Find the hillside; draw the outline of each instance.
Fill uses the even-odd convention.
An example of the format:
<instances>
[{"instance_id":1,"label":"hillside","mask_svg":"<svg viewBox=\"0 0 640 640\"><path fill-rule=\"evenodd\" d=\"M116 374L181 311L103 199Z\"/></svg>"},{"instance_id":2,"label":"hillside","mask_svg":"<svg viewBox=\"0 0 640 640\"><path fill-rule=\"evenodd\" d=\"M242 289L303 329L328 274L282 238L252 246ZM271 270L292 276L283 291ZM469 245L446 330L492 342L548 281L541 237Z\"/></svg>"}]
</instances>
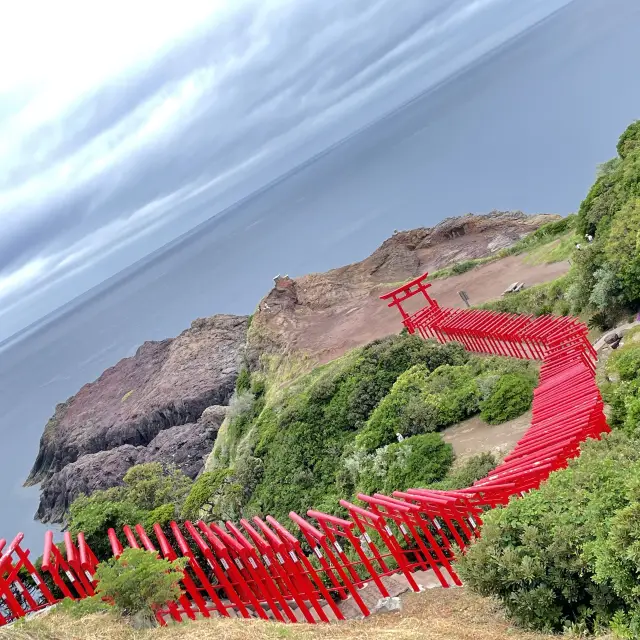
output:
<instances>
[{"instance_id":1,"label":"hillside","mask_svg":"<svg viewBox=\"0 0 640 640\"><path fill-rule=\"evenodd\" d=\"M142 345L134 357L122 360L57 408L46 427L28 484L43 483L38 518L45 521L61 522L76 496L120 485L129 467L146 462L175 463L193 479L200 472L211 449L244 361L253 369L277 366L277 377L309 371L317 362L326 362L370 341L397 332L397 318L377 298L392 282L403 281L427 270L436 271L467 260L496 259L460 275L435 280L434 292L444 304L461 305L457 291L464 288L475 303L495 298L516 278L530 285L550 280L567 271L567 261L530 264L523 255L505 255L505 249L558 216L544 215L527 216L520 212L495 212L485 215L468 215L443 221L434 227L397 232L365 260L321 274L280 279L259 305L247 334L248 319L223 315L197 321L177 338ZM215 412L202 416L206 407L217 405Z\"/></svg>"}]
</instances>

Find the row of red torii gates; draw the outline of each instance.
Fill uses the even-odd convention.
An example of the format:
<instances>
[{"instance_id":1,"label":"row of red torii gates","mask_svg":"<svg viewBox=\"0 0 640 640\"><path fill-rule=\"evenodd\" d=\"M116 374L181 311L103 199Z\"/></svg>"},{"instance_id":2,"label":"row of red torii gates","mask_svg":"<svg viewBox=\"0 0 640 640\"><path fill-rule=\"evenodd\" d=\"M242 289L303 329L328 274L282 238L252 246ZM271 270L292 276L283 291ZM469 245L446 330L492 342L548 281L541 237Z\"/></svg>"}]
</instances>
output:
<instances>
[{"instance_id":1,"label":"row of red torii gates","mask_svg":"<svg viewBox=\"0 0 640 640\"><path fill-rule=\"evenodd\" d=\"M480 533L483 512L537 488L554 471L566 467L570 459L578 455L581 443L610 431L595 378L596 353L588 340L586 326L573 318L548 316L533 317L482 310L444 308L428 295L427 273L380 297L391 307L397 307L408 332L444 343L457 340L472 352L542 361L539 385L534 391L531 427L499 466L469 488L455 491L440 491L416 488L387 495L357 495L357 504L341 500L342 518L310 509L304 516L291 512L288 528L270 516L232 523L172 522L168 531L156 524L150 532L141 525L106 531L114 557L121 555L124 546L150 550L169 560L184 557L188 561L181 584L183 592L179 600L156 609L159 624L214 615L252 617L291 622L325 622L343 619L345 600L366 616L371 612L361 590L373 584L382 598L389 595L387 576L403 575L412 590L421 590L414 576L419 571L429 571L443 588L461 584L452 562ZM23 547L21 533L10 543L0 539L0 626L56 603L61 597L79 599L94 595L97 559L81 533L75 540L66 532L63 545L54 545L51 531L45 535L42 571L37 571ZM425 307L410 315L402 304L417 295L425 297Z\"/></svg>"}]
</instances>

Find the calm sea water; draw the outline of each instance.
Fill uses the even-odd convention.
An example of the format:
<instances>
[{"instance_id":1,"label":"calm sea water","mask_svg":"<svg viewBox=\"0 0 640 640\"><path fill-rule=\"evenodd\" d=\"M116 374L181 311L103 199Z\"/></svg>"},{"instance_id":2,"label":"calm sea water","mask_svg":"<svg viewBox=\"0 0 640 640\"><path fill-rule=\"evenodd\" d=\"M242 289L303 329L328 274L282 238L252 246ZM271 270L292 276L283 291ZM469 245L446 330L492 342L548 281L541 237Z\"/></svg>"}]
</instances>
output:
<instances>
[{"instance_id":1,"label":"calm sea water","mask_svg":"<svg viewBox=\"0 0 640 640\"><path fill-rule=\"evenodd\" d=\"M498 209L567 213L575 210L593 180L596 165L614 155L616 138L628 123L640 116L640 83L635 81L640 50L640 4L635 0L576 0L573 4L448 84L420 98L234 210L88 302L20 342L0 352L0 539L22 530L39 553L43 528L31 519L37 504L37 490L21 488L35 457L41 432L56 403L65 399L146 340L176 335L196 317L222 312L250 314L278 272L295 275L332 268L365 257L395 229L431 225L447 216Z\"/></svg>"}]
</instances>

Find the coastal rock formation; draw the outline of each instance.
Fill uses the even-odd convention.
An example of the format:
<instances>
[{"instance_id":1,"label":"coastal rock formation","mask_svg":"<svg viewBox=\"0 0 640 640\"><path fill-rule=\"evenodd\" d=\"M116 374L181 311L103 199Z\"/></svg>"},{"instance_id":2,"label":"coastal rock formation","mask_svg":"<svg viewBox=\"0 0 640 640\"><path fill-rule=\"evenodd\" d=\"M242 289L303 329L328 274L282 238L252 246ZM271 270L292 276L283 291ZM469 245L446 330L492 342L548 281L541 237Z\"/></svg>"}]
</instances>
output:
<instances>
[{"instance_id":1,"label":"coastal rock formation","mask_svg":"<svg viewBox=\"0 0 640 640\"><path fill-rule=\"evenodd\" d=\"M397 330L397 318L380 303L378 296L391 288L393 284L464 261L489 256L513 244L542 225L561 217L549 214L527 215L519 211L494 211L485 215L468 215L446 219L432 228L420 228L407 231L396 231L366 259L325 273L313 274L293 279L278 278L276 285L261 302L252 322L247 349L248 361L257 367L260 354L270 352L279 354L294 352L308 356L309 361L326 362L350 349ZM473 297L474 303L499 296L504 288L514 280L514 272L529 285L551 279L566 271L568 264L528 268L518 262L518 258L505 258L502 272L496 273L498 263L490 267L494 272L484 275L483 281L496 283L496 290L489 289ZM448 287L467 288L470 275L449 279ZM451 306L461 302L455 288L451 299L447 292L438 291L438 296ZM436 291L446 281L438 281L433 285Z\"/></svg>"},{"instance_id":2,"label":"coastal rock formation","mask_svg":"<svg viewBox=\"0 0 640 640\"><path fill-rule=\"evenodd\" d=\"M289 362L290 355L305 360L285 369L283 382L321 362L326 362L350 349L398 331L397 315L381 304L378 296L404 280L465 260L489 256L559 216L547 215L528 216L520 212L496 212L448 219L433 227L396 232L365 260L326 272L295 278L277 276L273 288L260 303L249 328L248 317L220 316L197 320L177 338L143 344L132 358L124 359L65 402L58 405L42 436L39 453L28 482L42 482L42 495L37 517L45 521L61 521L75 496L120 484L126 471L134 464L152 461L176 464L193 478L203 468L203 459L211 450L224 416L243 358L254 368L265 362ZM530 285L556 278L568 269L568 264L532 265L513 255L461 275L434 281L432 290L439 301L452 307L462 303L457 292L465 290L475 304L499 295L515 278ZM272 353L277 359L261 358Z\"/></svg>"},{"instance_id":3,"label":"coastal rock formation","mask_svg":"<svg viewBox=\"0 0 640 640\"><path fill-rule=\"evenodd\" d=\"M28 480L29 485L43 481L43 492L38 517L45 520L59 520L73 495L117 485L132 464L154 460L175 462L193 477L203 467L202 457L210 450L221 420L221 410L208 411L208 423L196 424L208 406L227 405L233 392L245 344L248 318L243 316L219 315L197 320L177 338L143 344L133 357L123 359L64 403L58 405L42 436L38 455Z\"/></svg>"},{"instance_id":4,"label":"coastal rock formation","mask_svg":"<svg viewBox=\"0 0 640 640\"><path fill-rule=\"evenodd\" d=\"M226 413L226 407L215 406L207 408L197 423L180 425L161 431L146 447L127 444L105 451L84 455L74 462L68 464L43 482L40 503L36 517L43 522L62 522L74 498L82 494L89 495L97 490L120 485L125 474L134 465L152 462L174 465L183 471L190 478L194 479L202 469L205 461L213 446L218 431Z\"/></svg>"}]
</instances>

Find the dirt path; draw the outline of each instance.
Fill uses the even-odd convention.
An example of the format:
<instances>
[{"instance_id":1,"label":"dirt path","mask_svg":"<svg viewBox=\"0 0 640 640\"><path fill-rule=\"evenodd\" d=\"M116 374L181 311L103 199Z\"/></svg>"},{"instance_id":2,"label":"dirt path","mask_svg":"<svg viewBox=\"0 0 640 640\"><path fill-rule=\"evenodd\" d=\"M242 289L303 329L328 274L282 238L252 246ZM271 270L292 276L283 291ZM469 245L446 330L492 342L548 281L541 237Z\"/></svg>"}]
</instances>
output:
<instances>
[{"instance_id":1,"label":"dirt path","mask_svg":"<svg viewBox=\"0 0 640 640\"><path fill-rule=\"evenodd\" d=\"M309 353L318 355L321 362L328 362L349 350L390 334L398 333L401 328L400 316L396 310L387 307L379 300L379 295L387 291L388 285L374 287L364 299L360 299L349 305L338 305L332 309L297 314L295 331L297 335L296 347ZM442 306L457 307L465 306L457 292L466 291L472 304L480 304L500 297L505 289L515 281L524 282L528 287L553 280L565 274L571 265L566 261L548 264L534 265L526 264L524 256L512 256L481 266L461 275L434 281L430 291ZM408 311L412 312L424 306L424 300L418 300L417 296L407 304Z\"/></svg>"},{"instance_id":2,"label":"dirt path","mask_svg":"<svg viewBox=\"0 0 640 640\"><path fill-rule=\"evenodd\" d=\"M479 416L475 416L463 422L448 428L442 432L443 439L447 442L452 444L456 458L456 465L474 455L485 452L494 453L499 459L513 449L515 445L528 429L531 422L531 412L529 411L519 417L499 425L488 425Z\"/></svg>"}]
</instances>

